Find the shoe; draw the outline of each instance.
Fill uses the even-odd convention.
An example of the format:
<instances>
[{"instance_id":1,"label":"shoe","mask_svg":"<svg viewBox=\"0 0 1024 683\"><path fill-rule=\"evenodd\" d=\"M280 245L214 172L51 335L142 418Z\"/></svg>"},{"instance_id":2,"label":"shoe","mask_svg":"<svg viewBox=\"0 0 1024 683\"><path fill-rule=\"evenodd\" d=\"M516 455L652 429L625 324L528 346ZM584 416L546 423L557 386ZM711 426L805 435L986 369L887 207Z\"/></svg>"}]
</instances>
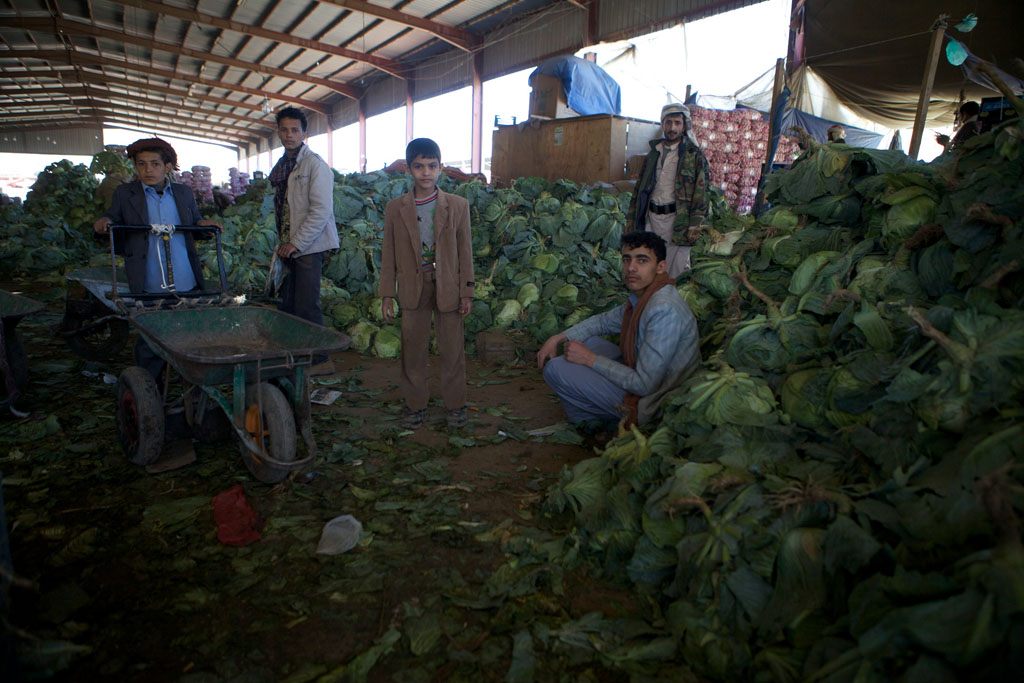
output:
<instances>
[{"instance_id":1,"label":"shoe","mask_svg":"<svg viewBox=\"0 0 1024 683\"><path fill-rule=\"evenodd\" d=\"M449 429L453 429L463 427L468 421L466 405L460 408L447 411L446 418L446 423Z\"/></svg>"},{"instance_id":2,"label":"shoe","mask_svg":"<svg viewBox=\"0 0 1024 683\"><path fill-rule=\"evenodd\" d=\"M405 429L416 429L422 426L426 419L427 415L427 409L415 410L416 411L406 408L402 421L402 427Z\"/></svg>"},{"instance_id":3,"label":"shoe","mask_svg":"<svg viewBox=\"0 0 1024 683\"><path fill-rule=\"evenodd\" d=\"M313 365L312 365L309 372L310 376L320 376L331 375L336 372L335 366L331 360L327 360Z\"/></svg>"}]
</instances>

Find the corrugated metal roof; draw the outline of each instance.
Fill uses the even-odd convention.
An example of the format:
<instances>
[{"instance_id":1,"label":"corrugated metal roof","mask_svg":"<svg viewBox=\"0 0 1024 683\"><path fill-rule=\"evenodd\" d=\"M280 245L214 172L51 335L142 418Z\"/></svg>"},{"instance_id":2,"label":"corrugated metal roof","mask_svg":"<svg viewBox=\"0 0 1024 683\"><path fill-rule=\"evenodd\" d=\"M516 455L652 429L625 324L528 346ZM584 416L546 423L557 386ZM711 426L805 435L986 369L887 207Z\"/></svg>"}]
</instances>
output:
<instances>
[{"instance_id":1,"label":"corrugated metal roof","mask_svg":"<svg viewBox=\"0 0 1024 683\"><path fill-rule=\"evenodd\" d=\"M48 119L81 125L85 109L57 105L50 97L30 91L39 82L59 87L127 78L149 94L133 114L114 102L128 91L97 87L90 100L89 115L121 122L131 116L165 122L172 131L184 123L217 139L245 145L251 135L272 135L272 117L253 114L268 100L272 108L295 105L326 114L332 122L350 123L359 112L355 101L362 98L367 112L377 113L405 103L406 77L419 81L413 90L420 99L467 86L472 80L472 55L482 51L483 77L492 77L538 62L542 57L583 48L587 33L589 0L233 0L9 0L0 12L0 92L22 92L40 105L32 110L4 108L0 116L0 132L21 122ZM645 26L732 9L759 0L634 0L630 2L600 1L597 39L614 32L641 32ZM229 115L252 123L212 132ZM175 104L188 101L190 108L175 112Z\"/></svg>"}]
</instances>

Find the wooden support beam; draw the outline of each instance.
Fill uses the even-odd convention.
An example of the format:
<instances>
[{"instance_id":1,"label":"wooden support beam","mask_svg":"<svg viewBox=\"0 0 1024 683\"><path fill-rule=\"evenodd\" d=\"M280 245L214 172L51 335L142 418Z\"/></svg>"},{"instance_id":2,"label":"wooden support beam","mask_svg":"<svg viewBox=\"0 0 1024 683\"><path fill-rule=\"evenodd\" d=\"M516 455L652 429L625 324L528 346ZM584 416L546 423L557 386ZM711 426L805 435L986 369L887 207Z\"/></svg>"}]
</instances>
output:
<instances>
[{"instance_id":1,"label":"wooden support beam","mask_svg":"<svg viewBox=\"0 0 1024 683\"><path fill-rule=\"evenodd\" d=\"M364 14L393 22L429 33L446 42L467 52L482 47L482 37L463 29L424 18L417 17L398 10L379 6L363 0L316 0L322 3L346 8Z\"/></svg>"},{"instance_id":2,"label":"wooden support beam","mask_svg":"<svg viewBox=\"0 0 1024 683\"><path fill-rule=\"evenodd\" d=\"M907 155L913 159L917 158L922 140L925 125L937 66L945 32L948 25L949 14L941 14L936 20L932 27L932 39L926 61L919 100L916 111L911 141Z\"/></svg>"},{"instance_id":3,"label":"wooden support beam","mask_svg":"<svg viewBox=\"0 0 1024 683\"><path fill-rule=\"evenodd\" d=\"M313 50L367 64L398 78L404 78L405 69L399 62L382 57L328 44L320 41L301 38L294 35L215 16L188 9L150 0L109 0L117 3L134 7L161 15L173 16L186 21L265 39L292 46Z\"/></svg>"},{"instance_id":4,"label":"wooden support beam","mask_svg":"<svg viewBox=\"0 0 1024 683\"><path fill-rule=\"evenodd\" d=\"M56 50L7 50L0 53L6 58L33 59L75 65L83 64L113 67L186 82L190 85L202 85L207 87L223 89L294 104L326 115L327 109L324 104L313 100L290 96L266 90L239 85L234 85L229 82L184 74L161 68L156 68L132 62L95 55L78 51ZM4 72L17 73L9 68L4 68Z\"/></svg>"},{"instance_id":5,"label":"wooden support beam","mask_svg":"<svg viewBox=\"0 0 1024 683\"><path fill-rule=\"evenodd\" d=\"M231 57L218 55L140 36L94 26L84 22L53 19L0 16L0 27L20 28L24 30L51 33L60 36L64 34L90 36L125 43L130 43L151 49L189 57L204 62L213 62L240 69L244 71L274 76L324 87L356 100L362 92L349 84L253 63Z\"/></svg>"},{"instance_id":6,"label":"wooden support beam","mask_svg":"<svg viewBox=\"0 0 1024 683\"><path fill-rule=\"evenodd\" d=\"M471 135L471 173L482 173L482 139L483 117L483 102L482 79L483 54L481 50L472 56L472 112Z\"/></svg>"},{"instance_id":7,"label":"wooden support beam","mask_svg":"<svg viewBox=\"0 0 1024 683\"><path fill-rule=\"evenodd\" d=\"M791 76L805 61L805 34L806 12L806 0L793 0L791 10L790 29L788 41L787 70L787 75Z\"/></svg>"},{"instance_id":8,"label":"wooden support beam","mask_svg":"<svg viewBox=\"0 0 1024 683\"><path fill-rule=\"evenodd\" d=\"M599 23L600 11L599 0L593 0L588 8L587 21L586 38L588 46L593 46L600 42L599 34L600 36Z\"/></svg>"}]
</instances>

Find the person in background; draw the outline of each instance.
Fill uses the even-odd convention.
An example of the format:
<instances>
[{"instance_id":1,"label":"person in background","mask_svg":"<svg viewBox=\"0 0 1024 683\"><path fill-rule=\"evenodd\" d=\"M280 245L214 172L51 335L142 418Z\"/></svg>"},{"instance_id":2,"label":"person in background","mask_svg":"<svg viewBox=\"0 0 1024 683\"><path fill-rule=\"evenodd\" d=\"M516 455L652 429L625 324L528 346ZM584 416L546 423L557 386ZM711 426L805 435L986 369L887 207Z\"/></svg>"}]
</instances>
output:
<instances>
[{"instance_id":1,"label":"person in background","mask_svg":"<svg viewBox=\"0 0 1024 683\"><path fill-rule=\"evenodd\" d=\"M395 318L394 300L397 294L401 307L401 335L402 391L405 401L404 429L417 429L426 420L428 398L427 365L431 320L433 316L441 363L440 374L442 399L447 410L446 423L450 430L462 427L467 421L463 318L471 312L475 284L474 279L469 207L467 199L438 190L437 181L441 171L441 154L437 143L427 137L411 140L406 149L406 161L414 182L412 190L389 202L386 206L379 294L382 298L382 315L388 323Z\"/></svg>"},{"instance_id":2,"label":"person in background","mask_svg":"<svg viewBox=\"0 0 1024 683\"><path fill-rule=\"evenodd\" d=\"M305 144L308 122L303 112L295 107L287 107L276 113L278 135L285 152L272 170L268 178L274 190L274 210L279 242L276 252L283 265L284 277L281 283L279 309L318 325L324 324L320 303L320 287L322 270L326 255L339 248L339 237L333 209L334 174L330 167ZM312 376L334 373L334 366L327 356L316 356L310 371Z\"/></svg>"},{"instance_id":3,"label":"person in background","mask_svg":"<svg viewBox=\"0 0 1024 683\"><path fill-rule=\"evenodd\" d=\"M570 422L624 420L625 426L645 423L658 414L662 398L695 371L701 360L696 320L666 272L666 245L662 238L651 232L629 232L621 238L622 272L629 298L625 303L604 313L595 315L546 340L536 355L545 380L560 399ZM615 345L602 336L620 333L619 345ZM556 356L559 344L563 346L563 356Z\"/></svg>"},{"instance_id":4,"label":"person in background","mask_svg":"<svg viewBox=\"0 0 1024 683\"><path fill-rule=\"evenodd\" d=\"M126 154L133 162L138 180L120 185L114 190L109 209L92 225L97 236L106 234L111 224L132 225L195 225L220 227L220 223L202 218L192 189L182 184L170 182L169 176L177 168L177 154L170 144L159 138L139 139L127 147ZM196 237L203 238L203 233L175 232L170 238L165 249L161 236L147 232L135 230L115 232L115 252L124 255L126 275L130 294L171 294L205 288L201 264L195 245ZM159 382L164 363L140 337L134 351L136 364L146 369Z\"/></svg>"},{"instance_id":5,"label":"person in background","mask_svg":"<svg viewBox=\"0 0 1024 683\"><path fill-rule=\"evenodd\" d=\"M827 142L842 144L846 144L845 133L844 127L838 124L836 124L828 128L827 133Z\"/></svg>"},{"instance_id":6,"label":"person in background","mask_svg":"<svg viewBox=\"0 0 1024 683\"><path fill-rule=\"evenodd\" d=\"M936 140L947 151L955 149L968 140L982 133L982 124L979 117L981 110L980 105L974 101L968 101L963 104L958 111L958 123L957 131L952 140L945 134L936 134Z\"/></svg>"},{"instance_id":7,"label":"person in background","mask_svg":"<svg viewBox=\"0 0 1024 683\"><path fill-rule=\"evenodd\" d=\"M694 137L688 107L674 102L663 107L661 114L663 137L650 142L651 149L642 165L627 215L626 231L650 230L664 239L668 246L666 271L673 279L690 267L689 258L690 246L708 222L708 190L710 183L709 165Z\"/></svg>"}]
</instances>

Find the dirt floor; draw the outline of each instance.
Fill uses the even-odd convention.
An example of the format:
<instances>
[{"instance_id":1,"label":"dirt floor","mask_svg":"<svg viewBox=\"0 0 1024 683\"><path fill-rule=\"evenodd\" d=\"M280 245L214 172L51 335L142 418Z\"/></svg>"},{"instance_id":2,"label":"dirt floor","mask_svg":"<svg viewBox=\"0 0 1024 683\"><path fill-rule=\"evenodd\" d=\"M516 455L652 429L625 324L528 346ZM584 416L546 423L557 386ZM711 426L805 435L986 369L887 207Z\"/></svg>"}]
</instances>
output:
<instances>
[{"instance_id":1,"label":"dirt floor","mask_svg":"<svg viewBox=\"0 0 1024 683\"><path fill-rule=\"evenodd\" d=\"M559 423L565 415L531 363L490 367L468 360L470 424L452 434L444 425L444 407L432 401L428 426L411 433L400 428L399 362L337 353L337 374L316 380L315 387L343 392L333 405L313 407L314 433L321 453L315 463L277 486L257 483L242 463L237 438L215 445L195 443L195 463L156 475L128 462L117 440L112 379L130 362L130 345L109 363L84 362L51 332L63 310L60 288L42 284L25 293L48 302L47 311L21 322L32 380L25 404L29 417L0 416L0 469L16 586L11 587L11 620L21 633L22 652L33 651L39 660L22 668L56 675L55 680L313 681L346 680L395 681L504 680L511 663L514 635L540 618L576 619L595 609L609 616L635 616L644 609L633 592L534 559L524 548L559 547L566 522L544 513L543 496L563 468L593 454L592 444L564 427L542 438L527 432ZM259 518L259 540L242 548L219 543L210 500L239 483ZM535 680L627 680L625 676L573 657L544 660L538 652ZM315 553L324 522L343 513L355 516L364 526L359 545L347 554L329 556Z\"/></svg>"}]
</instances>

